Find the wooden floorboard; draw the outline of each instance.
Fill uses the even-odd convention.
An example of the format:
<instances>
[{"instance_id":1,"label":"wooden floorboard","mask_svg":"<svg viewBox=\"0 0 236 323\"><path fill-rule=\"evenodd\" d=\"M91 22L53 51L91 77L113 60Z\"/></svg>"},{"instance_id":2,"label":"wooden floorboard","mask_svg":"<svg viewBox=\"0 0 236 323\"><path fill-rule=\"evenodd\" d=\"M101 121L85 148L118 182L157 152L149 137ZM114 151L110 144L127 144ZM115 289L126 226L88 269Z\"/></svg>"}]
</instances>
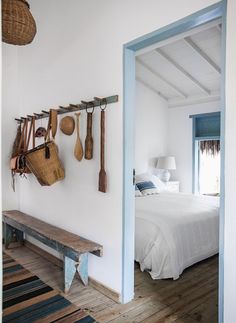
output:
<instances>
[{"instance_id":1,"label":"wooden floorboard","mask_svg":"<svg viewBox=\"0 0 236 323\"><path fill-rule=\"evenodd\" d=\"M97 290L90 286L85 287L78 279L75 279L68 295L62 293L64 297L68 299L74 304L88 311L98 322L105 323L136 323L140 322L153 323L166 323L170 322L181 323L217 323L217 316L218 306L217 302L218 280L218 257L214 256L185 270L179 279L175 281L171 280L159 280L153 281L148 273L142 273L139 268L138 264L135 264L135 297L133 301L127 304L119 304L106 296ZM61 268L24 246L7 250L7 253L26 268L38 276L47 284L56 289L63 290L63 272Z\"/></svg>"}]
</instances>

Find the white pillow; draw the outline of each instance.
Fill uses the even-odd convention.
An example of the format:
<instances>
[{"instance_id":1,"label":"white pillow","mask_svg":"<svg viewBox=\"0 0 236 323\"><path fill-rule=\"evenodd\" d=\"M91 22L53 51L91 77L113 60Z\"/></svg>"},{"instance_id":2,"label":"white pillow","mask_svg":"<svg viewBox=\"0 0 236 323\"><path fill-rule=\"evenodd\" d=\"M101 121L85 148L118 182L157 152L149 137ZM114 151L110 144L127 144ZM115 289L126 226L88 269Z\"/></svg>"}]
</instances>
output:
<instances>
[{"instance_id":1,"label":"white pillow","mask_svg":"<svg viewBox=\"0 0 236 323\"><path fill-rule=\"evenodd\" d=\"M153 177L153 181L155 184L155 185L159 191L160 192L162 192L166 190L166 184L161 180L160 179L160 178L154 175L152 175Z\"/></svg>"},{"instance_id":2,"label":"white pillow","mask_svg":"<svg viewBox=\"0 0 236 323\"><path fill-rule=\"evenodd\" d=\"M163 191L166 190L166 185L156 176L152 174L148 173L144 173L135 176L135 182L136 184L140 182L146 181L150 181L154 183L158 192L158 193Z\"/></svg>"}]
</instances>

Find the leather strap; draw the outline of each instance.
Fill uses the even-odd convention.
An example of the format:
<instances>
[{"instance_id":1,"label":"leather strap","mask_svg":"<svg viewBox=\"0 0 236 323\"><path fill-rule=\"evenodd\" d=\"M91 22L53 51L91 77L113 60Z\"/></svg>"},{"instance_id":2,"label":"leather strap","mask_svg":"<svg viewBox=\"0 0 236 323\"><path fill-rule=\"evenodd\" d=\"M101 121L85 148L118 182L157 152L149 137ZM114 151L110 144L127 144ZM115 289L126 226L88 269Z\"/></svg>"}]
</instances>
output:
<instances>
[{"instance_id":1,"label":"leather strap","mask_svg":"<svg viewBox=\"0 0 236 323\"><path fill-rule=\"evenodd\" d=\"M24 141L24 137L26 124L26 120L25 118L23 125L21 133L21 137L19 143L17 151L17 155L19 155L21 153L22 149L22 145Z\"/></svg>"},{"instance_id":2,"label":"leather strap","mask_svg":"<svg viewBox=\"0 0 236 323\"><path fill-rule=\"evenodd\" d=\"M33 148L35 148L35 117L34 115L32 119L33 123L33 130L32 139L33 143L32 141Z\"/></svg>"},{"instance_id":3,"label":"leather strap","mask_svg":"<svg viewBox=\"0 0 236 323\"><path fill-rule=\"evenodd\" d=\"M24 143L23 148L23 152L26 152L27 148L27 141L28 127L28 119L25 119L25 125L26 123L25 128L25 129L23 141Z\"/></svg>"},{"instance_id":4,"label":"leather strap","mask_svg":"<svg viewBox=\"0 0 236 323\"><path fill-rule=\"evenodd\" d=\"M45 139L45 142L50 141L50 137L51 125L51 115L52 113L50 108L48 123L47 130L48 131L46 131L44 139Z\"/></svg>"},{"instance_id":5,"label":"leather strap","mask_svg":"<svg viewBox=\"0 0 236 323\"><path fill-rule=\"evenodd\" d=\"M26 146L26 150L24 151L28 151L30 141L31 133L33 130L32 137L32 145L34 149L35 147L35 116L33 116L31 120L30 128L29 130Z\"/></svg>"}]
</instances>

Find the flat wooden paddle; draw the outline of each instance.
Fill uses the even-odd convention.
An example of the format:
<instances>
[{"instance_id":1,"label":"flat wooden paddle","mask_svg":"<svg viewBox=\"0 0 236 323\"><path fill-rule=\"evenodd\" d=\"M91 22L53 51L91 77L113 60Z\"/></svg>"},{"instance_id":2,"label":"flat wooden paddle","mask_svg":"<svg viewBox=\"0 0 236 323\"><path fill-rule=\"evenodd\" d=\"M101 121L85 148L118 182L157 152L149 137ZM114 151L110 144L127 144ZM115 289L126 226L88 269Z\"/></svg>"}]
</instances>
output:
<instances>
[{"instance_id":1,"label":"flat wooden paddle","mask_svg":"<svg viewBox=\"0 0 236 323\"><path fill-rule=\"evenodd\" d=\"M79 124L79 118L81 113L79 112L80 113L75 113L76 117L77 125L77 138L74 150L74 154L75 158L79 161L81 161L83 157L83 150L82 143L80 139Z\"/></svg>"},{"instance_id":2,"label":"flat wooden paddle","mask_svg":"<svg viewBox=\"0 0 236 323\"><path fill-rule=\"evenodd\" d=\"M92 112L87 112L87 133L85 143L85 159L90 160L93 158L93 145L92 128Z\"/></svg>"},{"instance_id":3,"label":"flat wooden paddle","mask_svg":"<svg viewBox=\"0 0 236 323\"><path fill-rule=\"evenodd\" d=\"M53 139L55 139L56 134L57 130L57 110L53 109L51 109L51 130Z\"/></svg>"},{"instance_id":4,"label":"flat wooden paddle","mask_svg":"<svg viewBox=\"0 0 236 323\"><path fill-rule=\"evenodd\" d=\"M100 160L101 166L99 174L99 186L98 190L105 193L107 189L107 176L105 170L105 111L103 110L101 110L101 128L100 147Z\"/></svg>"}]
</instances>

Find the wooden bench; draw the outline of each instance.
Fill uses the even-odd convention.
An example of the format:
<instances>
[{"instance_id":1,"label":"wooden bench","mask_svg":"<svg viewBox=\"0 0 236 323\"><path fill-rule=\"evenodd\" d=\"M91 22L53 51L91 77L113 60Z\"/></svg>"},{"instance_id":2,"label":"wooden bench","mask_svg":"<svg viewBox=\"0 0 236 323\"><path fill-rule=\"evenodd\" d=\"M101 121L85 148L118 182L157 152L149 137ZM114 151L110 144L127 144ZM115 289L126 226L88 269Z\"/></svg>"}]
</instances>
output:
<instances>
[{"instance_id":1,"label":"wooden bench","mask_svg":"<svg viewBox=\"0 0 236 323\"><path fill-rule=\"evenodd\" d=\"M98 244L62 229L35 218L19 211L13 210L11 211L3 211L4 233L5 248L7 249L10 243L15 239L23 244L24 242L24 233L31 236L46 245L54 249L63 255L64 259L64 290L66 294L69 290L76 272L78 273L84 285L88 285L88 252L100 257L102 256L103 247Z\"/></svg>"}]
</instances>

